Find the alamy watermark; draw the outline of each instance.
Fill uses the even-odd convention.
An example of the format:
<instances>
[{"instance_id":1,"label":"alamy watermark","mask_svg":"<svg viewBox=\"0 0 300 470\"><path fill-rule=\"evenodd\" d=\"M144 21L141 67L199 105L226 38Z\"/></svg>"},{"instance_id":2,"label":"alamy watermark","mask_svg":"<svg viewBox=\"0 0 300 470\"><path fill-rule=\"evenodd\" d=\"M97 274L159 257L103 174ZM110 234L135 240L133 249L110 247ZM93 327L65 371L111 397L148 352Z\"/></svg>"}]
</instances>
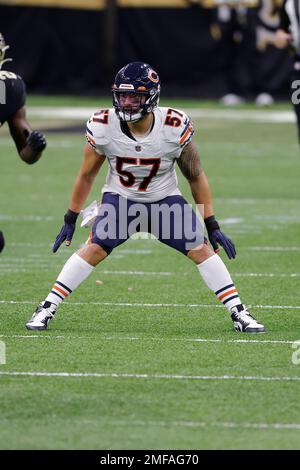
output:
<instances>
[{"instance_id":1,"label":"alamy watermark","mask_svg":"<svg viewBox=\"0 0 300 470\"><path fill-rule=\"evenodd\" d=\"M295 365L299 365L300 363L300 340L296 340L298 341L293 342L292 347L295 351L292 354L292 364Z\"/></svg>"},{"instance_id":2,"label":"alamy watermark","mask_svg":"<svg viewBox=\"0 0 300 470\"><path fill-rule=\"evenodd\" d=\"M128 203L125 198L119 198L118 205L107 203L101 204L96 223L93 231L99 240L125 240L137 233L150 233L160 240L165 242L177 240L183 242L185 250L193 250L204 243L204 225L202 217L198 217L190 204L180 203L175 202L171 204L163 203ZM197 205L197 209L202 215L203 211L203 205Z\"/></svg>"},{"instance_id":3,"label":"alamy watermark","mask_svg":"<svg viewBox=\"0 0 300 470\"><path fill-rule=\"evenodd\" d=\"M0 340L0 365L2 365L6 364L6 346L4 342Z\"/></svg>"}]
</instances>

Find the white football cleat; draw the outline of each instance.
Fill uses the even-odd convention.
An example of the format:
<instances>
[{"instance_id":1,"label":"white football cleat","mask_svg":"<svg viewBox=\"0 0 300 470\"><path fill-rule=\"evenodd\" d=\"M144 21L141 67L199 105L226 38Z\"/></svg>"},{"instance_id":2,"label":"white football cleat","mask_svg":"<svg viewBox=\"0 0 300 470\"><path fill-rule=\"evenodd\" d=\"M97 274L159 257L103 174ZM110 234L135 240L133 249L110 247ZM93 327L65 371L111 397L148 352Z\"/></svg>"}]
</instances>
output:
<instances>
[{"instance_id":1,"label":"white football cleat","mask_svg":"<svg viewBox=\"0 0 300 470\"><path fill-rule=\"evenodd\" d=\"M39 304L37 308L33 314L31 319L26 323L26 328L29 330L46 330L49 322L54 316L57 308L55 304L48 301L44 301Z\"/></svg>"},{"instance_id":2,"label":"white football cleat","mask_svg":"<svg viewBox=\"0 0 300 470\"><path fill-rule=\"evenodd\" d=\"M241 304L231 308L231 318L233 321L235 330L239 332L252 333L260 333L265 332L265 327L254 319L249 312L245 306Z\"/></svg>"}]
</instances>

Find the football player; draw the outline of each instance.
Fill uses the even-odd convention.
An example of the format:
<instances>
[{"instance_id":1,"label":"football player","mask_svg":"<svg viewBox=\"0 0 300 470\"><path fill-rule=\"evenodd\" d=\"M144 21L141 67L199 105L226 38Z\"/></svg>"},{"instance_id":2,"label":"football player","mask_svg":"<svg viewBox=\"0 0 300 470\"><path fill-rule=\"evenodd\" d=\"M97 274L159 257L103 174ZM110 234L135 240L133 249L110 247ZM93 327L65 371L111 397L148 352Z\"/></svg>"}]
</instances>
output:
<instances>
[{"instance_id":1,"label":"football player","mask_svg":"<svg viewBox=\"0 0 300 470\"><path fill-rule=\"evenodd\" d=\"M160 80L156 71L148 64L141 62L133 62L122 68L116 75L113 87L113 108L97 111L88 121L83 161L72 190L69 208L64 217L64 224L53 245L54 253L64 241L70 246L78 216L91 189L94 180L105 160L109 162L109 169L98 213L93 221L90 237L86 245L73 254L66 263L45 300L40 303L26 326L28 330L45 330L61 302L72 293L112 251L116 247L128 239L132 233L142 231L153 233L160 241L182 253L195 263L204 281L228 310L237 331L254 333L266 331L264 326L256 321L241 302L238 292L224 263L217 253L221 244L230 260L237 255L233 242L222 232L214 214L211 191L196 148L192 141L194 131L192 123L187 115L179 109L158 107L160 92ZM178 187L175 169L176 163L188 181L195 203L204 206L204 220L212 249L202 234L202 225L194 211L183 198ZM166 218L164 214L153 220L153 215L157 209L162 211L166 209L174 210L174 217ZM139 223L131 227L137 212ZM184 228L179 237L177 230L181 223ZM147 230L143 227L144 222L148 223Z\"/></svg>"},{"instance_id":2,"label":"football player","mask_svg":"<svg viewBox=\"0 0 300 470\"><path fill-rule=\"evenodd\" d=\"M298 1L290 0L284 0L279 11L280 21L279 29L276 31L275 44L279 49L285 49L287 47L293 58L293 69L290 82L290 94L297 120L298 136L298 141L300 145L300 114L299 91L300 67L300 44L299 40L300 30L299 3Z\"/></svg>"},{"instance_id":3,"label":"football player","mask_svg":"<svg viewBox=\"0 0 300 470\"><path fill-rule=\"evenodd\" d=\"M1 70L4 63L12 59L5 59L5 53L9 47L5 43L3 35L0 32L0 128L6 121L20 157L25 163L30 164L37 162L46 146L46 140L43 134L37 131L32 130L26 118L26 111L25 106L26 94L25 85L21 77L9 71ZM0 231L0 253L4 246L4 240L3 233Z\"/></svg>"}]
</instances>

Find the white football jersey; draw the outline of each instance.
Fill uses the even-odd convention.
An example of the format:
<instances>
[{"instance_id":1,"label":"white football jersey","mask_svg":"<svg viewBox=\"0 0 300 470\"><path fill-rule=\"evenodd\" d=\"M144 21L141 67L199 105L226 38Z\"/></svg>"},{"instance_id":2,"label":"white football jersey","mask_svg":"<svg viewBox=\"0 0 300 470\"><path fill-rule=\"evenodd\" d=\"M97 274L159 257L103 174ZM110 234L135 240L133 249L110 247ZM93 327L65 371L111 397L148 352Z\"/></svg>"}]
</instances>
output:
<instances>
[{"instance_id":1,"label":"white football jersey","mask_svg":"<svg viewBox=\"0 0 300 470\"><path fill-rule=\"evenodd\" d=\"M102 192L113 192L134 201L145 202L152 202L160 200L168 196L181 194L178 188L177 176L174 168L176 159L178 159L184 146L190 141L194 132L192 122L184 112L176 109L159 107L154 110L154 121L152 129L148 135L141 137L134 137L122 129L120 121L114 109L106 109L95 113L88 121L86 137L90 145L100 154L106 156L109 164L109 170Z\"/></svg>"}]
</instances>

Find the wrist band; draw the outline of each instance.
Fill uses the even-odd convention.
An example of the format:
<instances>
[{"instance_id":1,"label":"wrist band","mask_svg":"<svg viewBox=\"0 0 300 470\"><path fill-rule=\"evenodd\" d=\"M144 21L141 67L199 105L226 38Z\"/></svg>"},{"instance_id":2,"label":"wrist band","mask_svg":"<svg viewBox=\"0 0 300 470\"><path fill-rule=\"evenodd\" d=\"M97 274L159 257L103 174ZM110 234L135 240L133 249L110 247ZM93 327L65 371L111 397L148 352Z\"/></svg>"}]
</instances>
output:
<instances>
[{"instance_id":1,"label":"wrist band","mask_svg":"<svg viewBox=\"0 0 300 470\"><path fill-rule=\"evenodd\" d=\"M221 228L216 220L214 215L211 216L210 216L205 219L204 220L207 231L209 232L213 230L218 230Z\"/></svg>"},{"instance_id":2,"label":"wrist band","mask_svg":"<svg viewBox=\"0 0 300 470\"><path fill-rule=\"evenodd\" d=\"M75 224L79 215L79 213L72 211L69 208L64 217L64 220L66 223Z\"/></svg>"}]
</instances>

